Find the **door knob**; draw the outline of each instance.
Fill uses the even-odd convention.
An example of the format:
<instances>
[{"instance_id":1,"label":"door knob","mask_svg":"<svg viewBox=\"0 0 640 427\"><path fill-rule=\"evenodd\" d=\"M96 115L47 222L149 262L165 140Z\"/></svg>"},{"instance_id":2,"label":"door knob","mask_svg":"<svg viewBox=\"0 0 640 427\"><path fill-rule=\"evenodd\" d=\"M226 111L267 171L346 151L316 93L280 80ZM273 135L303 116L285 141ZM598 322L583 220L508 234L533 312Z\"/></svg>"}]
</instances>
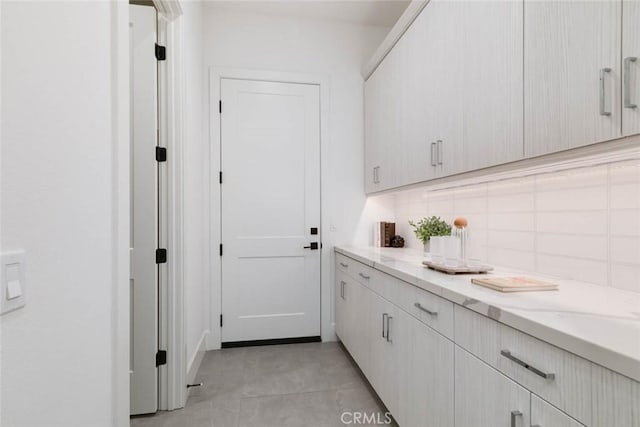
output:
<instances>
[{"instance_id":1,"label":"door knob","mask_svg":"<svg viewBox=\"0 0 640 427\"><path fill-rule=\"evenodd\" d=\"M311 241L310 246L305 246L304 249L318 250L318 242L312 242Z\"/></svg>"}]
</instances>

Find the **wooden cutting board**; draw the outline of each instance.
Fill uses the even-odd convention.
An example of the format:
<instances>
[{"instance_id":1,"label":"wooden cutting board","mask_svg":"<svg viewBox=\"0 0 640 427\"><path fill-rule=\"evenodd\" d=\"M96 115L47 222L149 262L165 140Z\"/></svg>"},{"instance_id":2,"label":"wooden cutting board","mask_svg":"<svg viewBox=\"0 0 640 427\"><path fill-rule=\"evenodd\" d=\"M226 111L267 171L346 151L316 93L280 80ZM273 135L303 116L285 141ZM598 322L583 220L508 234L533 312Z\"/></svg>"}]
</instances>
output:
<instances>
[{"instance_id":1,"label":"wooden cutting board","mask_svg":"<svg viewBox=\"0 0 640 427\"><path fill-rule=\"evenodd\" d=\"M472 278L471 283L501 292L516 292L539 291L545 291L558 290L558 285L551 283L525 277L494 277L490 278Z\"/></svg>"}]
</instances>

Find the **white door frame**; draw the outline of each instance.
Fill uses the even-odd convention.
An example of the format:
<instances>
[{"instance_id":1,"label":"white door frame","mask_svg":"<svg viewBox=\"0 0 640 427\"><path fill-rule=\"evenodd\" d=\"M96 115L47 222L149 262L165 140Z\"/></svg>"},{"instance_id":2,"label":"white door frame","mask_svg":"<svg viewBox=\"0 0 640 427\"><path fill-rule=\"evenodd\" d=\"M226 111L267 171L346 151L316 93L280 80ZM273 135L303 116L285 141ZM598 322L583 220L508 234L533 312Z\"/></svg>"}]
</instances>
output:
<instances>
[{"instance_id":1,"label":"white door frame","mask_svg":"<svg viewBox=\"0 0 640 427\"><path fill-rule=\"evenodd\" d=\"M209 188L207 193L209 198L209 228L210 244L209 248L210 270L210 306L211 332L207 338L207 350L221 349L221 332L219 320L222 311L221 302L222 285L221 270L221 261L218 255L221 236L221 214L219 174L221 169L220 142L220 118L218 106L222 78L320 85L320 132L321 216L321 235L325 244L321 258L321 294L320 298L321 336L323 341L335 340L332 322L332 305L333 291L330 281L331 249L327 243L328 228L327 219L324 213L325 188L322 184L322 177L327 175L327 168L322 159L327 158L329 127L329 97L330 93L329 76L321 74L311 74L290 72L219 67L214 66L209 69L210 94L209 103L210 140L208 157L209 161Z\"/></svg>"},{"instance_id":2,"label":"white door frame","mask_svg":"<svg viewBox=\"0 0 640 427\"><path fill-rule=\"evenodd\" d=\"M159 138L159 145L167 148L168 160L164 169L160 169L160 224L159 246L167 249L167 263L160 265L159 349L167 349L167 364L159 368L159 410L171 410L184 407L187 395L186 383L184 317L183 220L183 83L183 64L182 10L179 0L152 0L158 12L158 44L166 46L167 60L158 62Z\"/></svg>"},{"instance_id":3,"label":"white door frame","mask_svg":"<svg viewBox=\"0 0 640 427\"><path fill-rule=\"evenodd\" d=\"M159 395L159 410L169 410L183 407L186 401L186 389L183 304L183 217L182 213L183 157L182 79L183 69L181 57L182 51L181 7L179 0L152 0L159 14L158 36L160 43L167 47L167 61L161 63L158 78L159 84L160 126L159 144L168 148L169 160L163 180L165 207L162 217L160 243L168 249L168 263L162 272L161 295L164 303L160 309L161 346L168 349L167 365L160 368ZM130 208L130 140L129 105L130 101L129 34L129 1L119 0L111 3L112 29L111 51L112 75L112 139L113 239L112 264L113 276L112 311L113 315L112 364L113 371L112 398L112 426L129 426L130 295L129 284L130 265L129 254Z\"/></svg>"}]
</instances>

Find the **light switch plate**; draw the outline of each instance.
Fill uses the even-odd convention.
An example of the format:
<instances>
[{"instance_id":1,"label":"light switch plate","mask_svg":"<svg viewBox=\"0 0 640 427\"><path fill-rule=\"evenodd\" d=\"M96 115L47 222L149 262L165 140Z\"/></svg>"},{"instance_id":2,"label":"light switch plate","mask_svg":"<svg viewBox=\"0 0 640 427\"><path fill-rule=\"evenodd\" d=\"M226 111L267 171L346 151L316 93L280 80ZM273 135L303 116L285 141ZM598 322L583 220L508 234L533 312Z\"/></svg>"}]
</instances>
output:
<instances>
[{"instance_id":1,"label":"light switch plate","mask_svg":"<svg viewBox=\"0 0 640 427\"><path fill-rule=\"evenodd\" d=\"M0 265L0 314L4 314L22 308L26 303L26 265L25 261L26 255L24 251L18 251L14 252L9 252L1 254Z\"/></svg>"}]
</instances>

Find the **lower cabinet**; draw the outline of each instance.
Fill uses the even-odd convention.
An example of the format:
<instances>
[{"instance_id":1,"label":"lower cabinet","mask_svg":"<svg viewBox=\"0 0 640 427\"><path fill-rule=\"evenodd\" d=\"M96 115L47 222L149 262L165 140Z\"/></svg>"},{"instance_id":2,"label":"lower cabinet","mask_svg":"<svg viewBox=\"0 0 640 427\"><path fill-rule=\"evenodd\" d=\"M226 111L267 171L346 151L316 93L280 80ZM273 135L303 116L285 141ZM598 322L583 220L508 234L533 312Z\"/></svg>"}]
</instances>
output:
<instances>
[{"instance_id":1,"label":"lower cabinet","mask_svg":"<svg viewBox=\"0 0 640 427\"><path fill-rule=\"evenodd\" d=\"M351 355L357 362L361 370L366 373L370 370L368 368L370 361L370 336L364 332L368 329L368 319L370 307L368 300L368 295L369 291L362 285L348 275L336 269L336 288L335 292L336 298L335 310L336 325L335 327L336 333Z\"/></svg>"},{"instance_id":2,"label":"lower cabinet","mask_svg":"<svg viewBox=\"0 0 640 427\"><path fill-rule=\"evenodd\" d=\"M640 427L640 383L460 306L451 307L445 299L396 279L353 260L336 261L335 313L336 333L397 422L402 427Z\"/></svg>"},{"instance_id":3,"label":"lower cabinet","mask_svg":"<svg viewBox=\"0 0 640 427\"><path fill-rule=\"evenodd\" d=\"M454 343L368 288L359 283L343 272L336 271L336 333L400 426L415 427L453 427L454 384L453 379Z\"/></svg>"},{"instance_id":4,"label":"lower cabinet","mask_svg":"<svg viewBox=\"0 0 640 427\"><path fill-rule=\"evenodd\" d=\"M455 427L530 427L530 392L461 348L455 347Z\"/></svg>"}]
</instances>

